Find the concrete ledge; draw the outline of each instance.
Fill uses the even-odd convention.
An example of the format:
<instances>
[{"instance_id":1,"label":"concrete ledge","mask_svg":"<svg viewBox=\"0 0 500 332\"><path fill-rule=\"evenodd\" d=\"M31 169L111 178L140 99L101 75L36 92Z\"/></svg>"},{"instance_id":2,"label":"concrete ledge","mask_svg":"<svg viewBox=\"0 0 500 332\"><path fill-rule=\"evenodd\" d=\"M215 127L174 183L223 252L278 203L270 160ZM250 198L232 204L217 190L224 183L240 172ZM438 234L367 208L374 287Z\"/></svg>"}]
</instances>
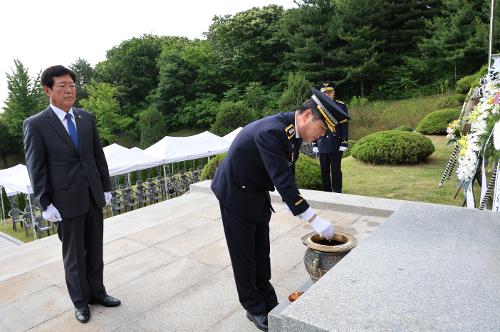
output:
<instances>
[{"instance_id":1,"label":"concrete ledge","mask_svg":"<svg viewBox=\"0 0 500 332\"><path fill-rule=\"evenodd\" d=\"M381 217L388 217L408 201L354 195L333 193L313 190L301 189L300 191L303 196L313 208L333 210L340 212L344 212ZM208 193L213 194L210 188L211 180L207 180L190 185L190 192ZM282 203L281 195L276 191L270 193L272 203Z\"/></svg>"},{"instance_id":2,"label":"concrete ledge","mask_svg":"<svg viewBox=\"0 0 500 332\"><path fill-rule=\"evenodd\" d=\"M20 245L25 243L5 233L1 232L0 233L0 237L2 237L7 240L14 243L15 244Z\"/></svg>"},{"instance_id":3,"label":"concrete ledge","mask_svg":"<svg viewBox=\"0 0 500 332\"><path fill-rule=\"evenodd\" d=\"M441 205L409 203L402 206L374 232L295 302L285 308L270 312L270 331L358 331L362 330L377 331L496 331L500 325L500 241L500 214L496 213Z\"/></svg>"}]
</instances>

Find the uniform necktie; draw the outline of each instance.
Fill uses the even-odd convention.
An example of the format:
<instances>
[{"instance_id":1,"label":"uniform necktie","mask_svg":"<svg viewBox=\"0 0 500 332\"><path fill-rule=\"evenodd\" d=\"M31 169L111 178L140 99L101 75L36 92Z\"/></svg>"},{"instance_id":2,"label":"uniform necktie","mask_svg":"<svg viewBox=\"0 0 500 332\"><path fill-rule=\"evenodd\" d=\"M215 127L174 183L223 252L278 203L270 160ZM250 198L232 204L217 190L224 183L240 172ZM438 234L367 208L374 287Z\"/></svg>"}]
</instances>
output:
<instances>
[{"instance_id":1,"label":"uniform necktie","mask_svg":"<svg viewBox=\"0 0 500 332\"><path fill-rule=\"evenodd\" d=\"M66 114L66 115L68 131L72 141L76 148L78 149L78 137L77 133L76 128L72 120L72 115L69 113Z\"/></svg>"}]
</instances>

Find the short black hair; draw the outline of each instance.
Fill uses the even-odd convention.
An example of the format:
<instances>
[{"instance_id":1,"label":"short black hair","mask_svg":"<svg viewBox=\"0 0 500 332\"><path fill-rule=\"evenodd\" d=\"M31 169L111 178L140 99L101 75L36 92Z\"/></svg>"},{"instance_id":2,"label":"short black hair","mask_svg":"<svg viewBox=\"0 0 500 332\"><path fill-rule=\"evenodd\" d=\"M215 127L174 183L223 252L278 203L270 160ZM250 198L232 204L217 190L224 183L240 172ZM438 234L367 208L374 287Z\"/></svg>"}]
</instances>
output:
<instances>
[{"instance_id":1,"label":"short black hair","mask_svg":"<svg viewBox=\"0 0 500 332\"><path fill-rule=\"evenodd\" d=\"M61 65L56 65L48 68L44 70L41 76L41 82L42 86L46 86L50 88L52 88L54 83L54 77L58 77L66 75L70 75L74 82L76 82L76 76L75 72Z\"/></svg>"},{"instance_id":2,"label":"short black hair","mask_svg":"<svg viewBox=\"0 0 500 332\"><path fill-rule=\"evenodd\" d=\"M324 122L324 119L322 115L318 110L316 102L312 99L307 99L300 107L298 110L299 112L299 114L303 114L306 110L310 109L312 112L314 121L315 120L323 120Z\"/></svg>"}]
</instances>

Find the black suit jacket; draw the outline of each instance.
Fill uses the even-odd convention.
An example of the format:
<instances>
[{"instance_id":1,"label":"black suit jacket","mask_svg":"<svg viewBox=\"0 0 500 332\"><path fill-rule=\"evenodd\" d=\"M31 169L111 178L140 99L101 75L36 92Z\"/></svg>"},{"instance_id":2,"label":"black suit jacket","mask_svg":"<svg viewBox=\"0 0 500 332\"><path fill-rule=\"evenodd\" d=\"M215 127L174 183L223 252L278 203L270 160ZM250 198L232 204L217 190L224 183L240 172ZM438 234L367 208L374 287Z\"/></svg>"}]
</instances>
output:
<instances>
[{"instance_id":1,"label":"black suit jacket","mask_svg":"<svg viewBox=\"0 0 500 332\"><path fill-rule=\"evenodd\" d=\"M24 144L26 163L35 197L44 211L51 202L59 211L63 219L72 218L83 215L88 211L91 196L99 207L105 206L104 191L111 191L108 167L100 141L95 120L92 114L81 109L73 108L78 135L79 149L75 147L66 129L52 109L48 107L47 109L25 120L23 124Z\"/></svg>"},{"instance_id":2,"label":"black suit jacket","mask_svg":"<svg viewBox=\"0 0 500 332\"><path fill-rule=\"evenodd\" d=\"M336 124L335 132L328 132L313 143L313 146L317 146L320 153L327 153L329 154L334 153L338 153L340 146L348 147L348 122ZM339 105L346 114L348 114L347 106L342 102L337 100Z\"/></svg>"},{"instance_id":3,"label":"black suit jacket","mask_svg":"<svg viewBox=\"0 0 500 332\"><path fill-rule=\"evenodd\" d=\"M289 113L282 113L255 121L245 126L235 138L230 147L228 154L218 168L211 185L211 189L224 207L255 220L263 219L268 212L262 209L268 201L270 206L268 191L274 191L274 186L294 215L304 212L310 205L301 197L295 182L294 165L298 157L302 140L295 137L295 123L294 112Z\"/></svg>"}]
</instances>

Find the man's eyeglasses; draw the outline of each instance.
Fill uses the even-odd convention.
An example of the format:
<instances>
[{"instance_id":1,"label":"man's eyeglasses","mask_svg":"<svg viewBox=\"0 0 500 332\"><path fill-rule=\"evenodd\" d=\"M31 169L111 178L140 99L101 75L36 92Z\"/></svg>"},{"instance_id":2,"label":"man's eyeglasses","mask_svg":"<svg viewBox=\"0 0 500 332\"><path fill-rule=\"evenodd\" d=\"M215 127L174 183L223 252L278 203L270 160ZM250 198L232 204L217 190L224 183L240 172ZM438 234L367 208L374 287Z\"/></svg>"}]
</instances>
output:
<instances>
[{"instance_id":1,"label":"man's eyeglasses","mask_svg":"<svg viewBox=\"0 0 500 332\"><path fill-rule=\"evenodd\" d=\"M72 89L73 89L77 86L76 85L75 83L59 83L55 85L54 84L54 88L63 89L67 89L68 87Z\"/></svg>"}]
</instances>

